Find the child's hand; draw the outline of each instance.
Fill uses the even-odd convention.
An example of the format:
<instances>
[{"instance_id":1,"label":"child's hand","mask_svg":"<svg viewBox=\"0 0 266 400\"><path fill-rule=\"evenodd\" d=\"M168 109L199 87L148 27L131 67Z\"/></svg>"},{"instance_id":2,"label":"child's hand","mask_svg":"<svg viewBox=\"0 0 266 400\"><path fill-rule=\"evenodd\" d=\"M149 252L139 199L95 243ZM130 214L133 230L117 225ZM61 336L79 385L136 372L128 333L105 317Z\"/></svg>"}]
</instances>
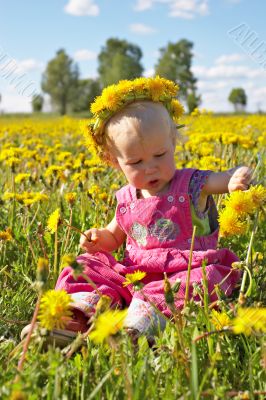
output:
<instances>
[{"instance_id":1,"label":"child's hand","mask_svg":"<svg viewBox=\"0 0 266 400\"><path fill-rule=\"evenodd\" d=\"M81 235L80 240L80 247L87 252L91 254L93 254L101 250L100 241L102 234L101 230L99 229L93 228L84 232L84 233L87 237L87 238L83 235Z\"/></svg>"},{"instance_id":2,"label":"child's hand","mask_svg":"<svg viewBox=\"0 0 266 400\"><path fill-rule=\"evenodd\" d=\"M243 191L248 189L251 181L252 179L252 173L253 171L249 168L245 166L238 168L233 174L230 179L228 183L228 189L229 193L230 193L237 190L241 190Z\"/></svg>"}]
</instances>

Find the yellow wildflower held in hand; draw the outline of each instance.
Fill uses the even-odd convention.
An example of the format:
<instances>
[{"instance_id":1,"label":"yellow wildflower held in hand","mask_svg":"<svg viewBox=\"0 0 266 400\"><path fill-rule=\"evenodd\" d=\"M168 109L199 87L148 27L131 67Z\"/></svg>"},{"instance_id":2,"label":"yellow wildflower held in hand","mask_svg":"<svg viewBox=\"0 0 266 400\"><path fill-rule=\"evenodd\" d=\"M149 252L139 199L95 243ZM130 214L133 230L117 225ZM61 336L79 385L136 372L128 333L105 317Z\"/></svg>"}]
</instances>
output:
<instances>
[{"instance_id":1,"label":"yellow wildflower held in hand","mask_svg":"<svg viewBox=\"0 0 266 400\"><path fill-rule=\"evenodd\" d=\"M48 229L51 233L55 233L57 230L60 223L60 210L58 207L49 217L48 219L47 226Z\"/></svg>"},{"instance_id":2,"label":"yellow wildflower held in hand","mask_svg":"<svg viewBox=\"0 0 266 400\"><path fill-rule=\"evenodd\" d=\"M222 329L230 326L231 325L231 321L227 314L224 312L219 312L215 310L212 310L210 318L211 323L214 325L217 330L221 330Z\"/></svg>"},{"instance_id":3,"label":"yellow wildflower held in hand","mask_svg":"<svg viewBox=\"0 0 266 400\"><path fill-rule=\"evenodd\" d=\"M266 308L239 308L237 315L232 321L233 331L236 334L242 334L249 335L253 333L266 333Z\"/></svg>"},{"instance_id":4,"label":"yellow wildflower held in hand","mask_svg":"<svg viewBox=\"0 0 266 400\"><path fill-rule=\"evenodd\" d=\"M70 295L66 291L62 290L48 290L41 298L40 308L38 318L42 327L48 330L59 329L64 329L67 323L71 318L72 313L70 307L72 300Z\"/></svg>"},{"instance_id":5,"label":"yellow wildflower held in hand","mask_svg":"<svg viewBox=\"0 0 266 400\"><path fill-rule=\"evenodd\" d=\"M247 213L252 213L254 210L254 204L250 196L247 191L243 191L237 190L232 193L228 196L226 198L224 202L226 208L231 208L238 215L243 215Z\"/></svg>"},{"instance_id":6,"label":"yellow wildflower held in hand","mask_svg":"<svg viewBox=\"0 0 266 400\"><path fill-rule=\"evenodd\" d=\"M124 321L126 317L127 313L127 309L123 310L110 310L103 312L105 313L100 314L95 323L95 329L89 334L89 338L96 343L101 343L110 336L116 334L122 329Z\"/></svg>"},{"instance_id":7,"label":"yellow wildflower held in hand","mask_svg":"<svg viewBox=\"0 0 266 400\"><path fill-rule=\"evenodd\" d=\"M251 186L251 187L247 192L251 202L253 203L254 207L256 207L258 208L266 204L266 188L261 185L256 185L258 186Z\"/></svg>"},{"instance_id":8,"label":"yellow wildflower held in hand","mask_svg":"<svg viewBox=\"0 0 266 400\"><path fill-rule=\"evenodd\" d=\"M138 283L147 275L146 272L145 272L138 270L133 273L124 275L126 279L123 283L123 285L124 287L129 285L131 284L135 285L134 284Z\"/></svg>"},{"instance_id":9,"label":"yellow wildflower held in hand","mask_svg":"<svg viewBox=\"0 0 266 400\"><path fill-rule=\"evenodd\" d=\"M247 229L247 223L246 221L242 221L232 208L225 208L219 213L220 235L223 236L236 235L240 235L245 233Z\"/></svg>"}]
</instances>

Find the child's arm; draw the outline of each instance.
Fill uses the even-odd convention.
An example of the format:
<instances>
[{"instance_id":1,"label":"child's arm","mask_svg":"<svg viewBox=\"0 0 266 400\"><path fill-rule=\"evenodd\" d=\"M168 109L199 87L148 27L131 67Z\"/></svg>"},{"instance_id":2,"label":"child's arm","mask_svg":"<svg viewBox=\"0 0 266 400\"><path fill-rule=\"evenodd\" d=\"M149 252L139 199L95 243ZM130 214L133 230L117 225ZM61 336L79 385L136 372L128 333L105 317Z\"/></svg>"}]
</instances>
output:
<instances>
[{"instance_id":1,"label":"child's arm","mask_svg":"<svg viewBox=\"0 0 266 400\"><path fill-rule=\"evenodd\" d=\"M85 236L81 235L80 242L80 247L88 252L88 253L93 254L99 251L104 251L111 252L117 250L122 244L126 240L126 235L121 229L117 223L115 216L112 221L104 228L92 228L84 233L90 238L90 241L87 240Z\"/></svg>"},{"instance_id":2,"label":"child's arm","mask_svg":"<svg viewBox=\"0 0 266 400\"><path fill-rule=\"evenodd\" d=\"M208 195L217 194L221 194L231 192L238 190L247 190L251 181L252 177L252 170L245 166L239 166L223 172L213 172L209 175L208 179L201 192L199 199L199 210L204 211L206 207L206 203Z\"/></svg>"}]
</instances>

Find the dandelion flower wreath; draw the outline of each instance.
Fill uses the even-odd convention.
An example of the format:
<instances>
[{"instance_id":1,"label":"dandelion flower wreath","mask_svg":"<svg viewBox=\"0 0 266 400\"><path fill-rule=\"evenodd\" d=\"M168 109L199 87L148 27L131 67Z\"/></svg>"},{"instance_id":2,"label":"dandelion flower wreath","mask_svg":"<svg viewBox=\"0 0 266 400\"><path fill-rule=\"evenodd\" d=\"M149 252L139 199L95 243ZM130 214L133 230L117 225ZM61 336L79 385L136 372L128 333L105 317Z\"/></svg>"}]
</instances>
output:
<instances>
[{"instance_id":1,"label":"dandelion flower wreath","mask_svg":"<svg viewBox=\"0 0 266 400\"><path fill-rule=\"evenodd\" d=\"M128 105L136 101L148 100L161 103L168 111L173 121L177 124L184 111L183 107L176 98L179 88L177 84L167 79L157 76L153 78L137 78L133 80L122 80L118 83L107 87L103 90L101 95L97 97L91 105L91 111L93 116L88 122L88 133L98 154L101 158L102 152L101 148L104 141L104 127L111 117ZM181 127L183 125L177 125L177 127Z\"/></svg>"}]
</instances>

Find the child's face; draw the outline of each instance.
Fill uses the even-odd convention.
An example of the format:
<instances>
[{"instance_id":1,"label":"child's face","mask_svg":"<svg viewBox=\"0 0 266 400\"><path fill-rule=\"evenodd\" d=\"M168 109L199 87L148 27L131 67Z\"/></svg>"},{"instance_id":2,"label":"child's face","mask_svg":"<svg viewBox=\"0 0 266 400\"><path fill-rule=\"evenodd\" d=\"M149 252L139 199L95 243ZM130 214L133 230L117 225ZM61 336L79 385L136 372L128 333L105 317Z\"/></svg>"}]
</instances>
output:
<instances>
[{"instance_id":1,"label":"child's face","mask_svg":"<svg viewBox=\"0 0 266 400\"><path fill-rule=\"evenodd\" d=\"M112 129L112 135L113 155L117 164L124 174L128 182L135 187L144 191L151 196L163 191L167 190L170 181L173 177L175 172L175 163L174 156L175 146L174 141L171 135L171 130L169 120L161 115L159 111L152 119L143 123L133 118L126 118L121 121L116 129Z\"/></svg>"}]
</instances>

